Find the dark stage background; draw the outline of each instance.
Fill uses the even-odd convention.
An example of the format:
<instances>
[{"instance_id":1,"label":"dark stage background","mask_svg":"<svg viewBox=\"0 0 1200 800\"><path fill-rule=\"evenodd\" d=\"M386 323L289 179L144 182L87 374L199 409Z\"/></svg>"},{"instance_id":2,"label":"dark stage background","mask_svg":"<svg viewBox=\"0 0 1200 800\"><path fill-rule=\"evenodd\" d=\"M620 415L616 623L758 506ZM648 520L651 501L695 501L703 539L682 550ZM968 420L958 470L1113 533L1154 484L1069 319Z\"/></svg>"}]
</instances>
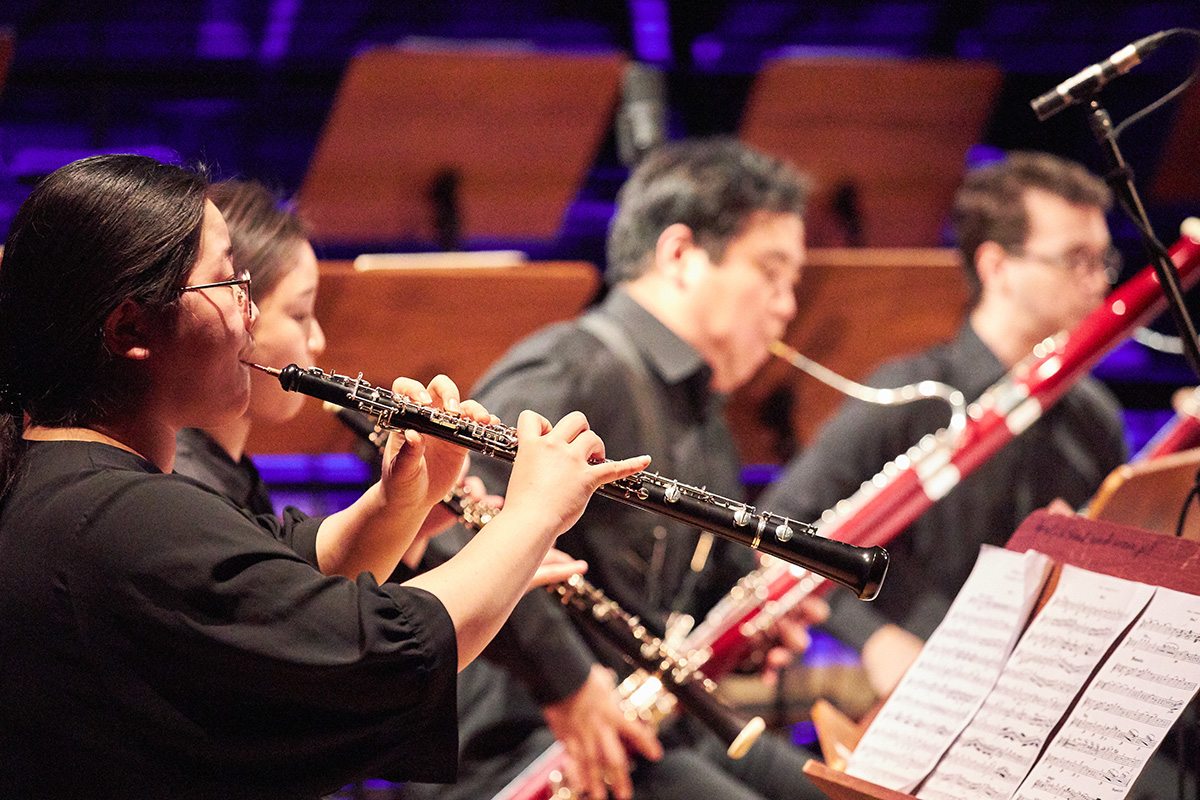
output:
<instances>
[{"instance_id":1,"label":"dark stage background","mask_svg":"<svg viewBox=\"0 0 1200 800\"><path fill-rule=\"evenodd\" d=\"M666 71L667 132L670 138L736 132L754 77L766 62L782 55L947 58L987 61L1002 70L1002 83L972 158L986 158L994 149L1033 148L1065 154L1100 170L1100 155L1078 107L1038 124L1027 102L1066 77L1146 34L1171 27L1200 27L1200 2L1137 2L840 2L613 0L454 0L450 2L383 2L379 0L136 0L84 3L55 0L4 0L0 18L15 46L0 97L0 235L37 177L76 157L100 151L139 151L208 166L215 177L255 177L289 194L299 190L340 81L353 55L372 47L402 43L435 46L477 45L593 53L618 52ZM615 193L626 175L612 132L605 137L555 236L498 243L526 250L535 258L588 260L603 268L603 237ZM1153 353L1135 345L1120 348L1096 369L1129 409L1130 438L1135 447L1163 418L1172 390L1193 380L1178 357ZM1197 59L1191 40L1167 46L1104 90L1105 102L1119 121L1184 79ZM1163 155L1176 127L1178 102L1159 111L1124 135L1121 145L1143 188L1174 167ZM1200 210L1200 196L1185 196L1163 201L1146 198L1161 239L1174 242L1181 219ZM1132 227L1114 214L1112 228L1129 270L1145 263ZM320 250L324 257L354 256L353 248L327 242ZM396 241L393 250L430 248L428 243ZM1192 131L1185 140L1193 151L1200 146L1200 133ZM495 241L467 241L469 248L495 247Z\"/></svg>"}]
</instances>

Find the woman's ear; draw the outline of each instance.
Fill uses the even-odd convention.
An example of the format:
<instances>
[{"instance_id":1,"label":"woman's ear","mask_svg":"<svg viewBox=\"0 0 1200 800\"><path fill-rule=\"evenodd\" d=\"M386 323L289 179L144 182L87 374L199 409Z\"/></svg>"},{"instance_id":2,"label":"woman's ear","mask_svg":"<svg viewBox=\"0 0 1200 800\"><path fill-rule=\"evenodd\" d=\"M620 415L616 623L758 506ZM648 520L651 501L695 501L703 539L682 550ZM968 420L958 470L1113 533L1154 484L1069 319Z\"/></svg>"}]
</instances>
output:
<instances>
[{"instance_id":1,"label":"woman's ear","mask_svg":"<svg viewBox=\"0 0 1200 800\"><path fill-rule=\"evenodd\" d=\"M150 356L151 322L149 314L142 306L132 299L126 299L106 319L103 330L105 347L114 355L140 361Z\"/></svg>"}]
</instances>

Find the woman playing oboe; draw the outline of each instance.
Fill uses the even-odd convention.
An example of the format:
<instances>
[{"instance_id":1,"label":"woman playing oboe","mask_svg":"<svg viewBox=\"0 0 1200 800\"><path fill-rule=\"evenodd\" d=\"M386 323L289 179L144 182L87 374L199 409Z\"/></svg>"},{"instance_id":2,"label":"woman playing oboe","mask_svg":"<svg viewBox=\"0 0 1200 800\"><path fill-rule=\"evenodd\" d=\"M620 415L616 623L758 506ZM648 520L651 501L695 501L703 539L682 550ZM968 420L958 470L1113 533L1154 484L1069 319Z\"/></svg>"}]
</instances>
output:
<instances>
[{"instance_id":1,"label":"woman playing oboe","mask_svg":"<svg viewBox=\"0 0 1200 800\"><path fill-rule=\"evenodd\" d=\"M647 458L593 464L604 448L581 415L571 413L555 426L529 412L519 419L520 449L506 507L462 554L403 585L380 583L460 472L463 452L413 433L391 437L382 480L346 511L323 519L248 517L219 495L173 472L176 432L185 427L219 427L244 413L249 393L248 354L255 315L248 276L233 272L228 232L201 176L142 157L100 156L67 165L39 183L13 219L0 272L0 646L6 667L0 672L0 792L6 796L313 797L361 777L452 779L456 746L454 676L490 639L530 580L555 537L578 517L595 486L646 467ZM401 378L393 387L405 396L485 422L491 417L442 377L425 387Z\"/></svg>"}]
</instances>

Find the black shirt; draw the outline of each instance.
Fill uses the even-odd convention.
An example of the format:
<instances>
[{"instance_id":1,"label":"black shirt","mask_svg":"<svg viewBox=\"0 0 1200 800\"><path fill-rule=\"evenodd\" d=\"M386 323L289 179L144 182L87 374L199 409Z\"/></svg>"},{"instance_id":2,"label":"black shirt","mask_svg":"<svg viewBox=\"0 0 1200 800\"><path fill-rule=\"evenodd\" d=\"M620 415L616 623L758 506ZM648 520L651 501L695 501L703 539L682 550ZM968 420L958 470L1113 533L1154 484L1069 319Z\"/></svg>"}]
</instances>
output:
<instances>
[{"instance_id":1,"label":"black shirt","mask_svg":"<svg viewBox=\"0 0 1200 800\"><path fill-rule=\"evenodd\" d=\"M514 346L482 379L472 395L509 425L523 409L531 408L555 423L573 409L582 411L605 443L607 457L616 459L648 453L655 459L650 469L731 499L742 497L737 454L722 413L723 398L710 391L711 370L698 353L619 288L596 311L624 331L641 364L637 371L576 321L550 326ZM697 530L647 511L596 495L576 525L558 539L557 547L589 563L588 579L659 635L672 610L699 616L755 564L750 549L718 539L698 573L690 568L700 535ZM489 652L523 677L542 703L562 699L581 685L594 658L549 598L537 592L525 596ZM502 494L508 479L508 464L476 457L471 466L492 493ZM504 648L514 648L519 655L503 656ZM649 398L651 407L639 405L638 398Z\"/></svg>"},{"instance_id":2,"label":"black shirt","mask_svg":"<svg viewBox=\"0 0 1200 800\"><path fill-rule=\"evenodd\" d=\"M314 568L317 521L299 515L251 518L215 493L180 475L165 475L136 455L108 445L78 442L32 442L0 511L0 648L0 794L9 797L297 797L324 794L362 776L450 781L454 777L456 640L452 622L441 603L428 592L375 582L366 572L355 581L323 576Z\"/></svg>"},{"instance_id":3,"label":"black shirt","mask_svg":"<svg viewBox=\"0 0 1200 800\"><path fill-rule=\"evenodd\" d=\"M180 431L176 438L175 472L191 477L216 490L240 508L249 510L253 514L273 514L274 509L267 487L249 456L245 455L235 463L226 450L202 429L188 428Z\"/></svg>"},{"instance_id":4,"label":"black shirt","mask_svg":"<svg viewBox=\"0 0 1200 800\"><path fill-rule=\"evenodd\" d=\"M722 400L710 391L711 371L700 355L619 288L595 311L620 330L633 366L597 335L587 318L552 326L515 345L483 378L473 395L510 425L524 408L532 408L555 422L572 410L583 411L612 459L648 453L656 459L649 469L729 498L741 498L737 454L722 415ZM469 784L415 796L447 798L490 797L549 740L545 727L532 728L537 710L530 702L552 703L577 690L596 660L629 671L612 649L592 636L586 641L544 591L531 591L523 599L485 654L521 677L522 686L470 695L473 704L461 706L462 762ZM717 538L698 573L691 568L700 532L650 512L596 495L577 524L559 538L557 546L590 562L586 577L658 634L672 609L699 616L755 564L751 549ZM765 797L795 799L821 796L801 772L808 753L770 735L761 737L744 759L733 761L723 754L727 745L687 717L660 732L666 755L658 764L640 762L633 773L636 797ZM503 462L474 457L471 468L498 494L507 483L508 468Z\"/></svg>"}]
</instances>

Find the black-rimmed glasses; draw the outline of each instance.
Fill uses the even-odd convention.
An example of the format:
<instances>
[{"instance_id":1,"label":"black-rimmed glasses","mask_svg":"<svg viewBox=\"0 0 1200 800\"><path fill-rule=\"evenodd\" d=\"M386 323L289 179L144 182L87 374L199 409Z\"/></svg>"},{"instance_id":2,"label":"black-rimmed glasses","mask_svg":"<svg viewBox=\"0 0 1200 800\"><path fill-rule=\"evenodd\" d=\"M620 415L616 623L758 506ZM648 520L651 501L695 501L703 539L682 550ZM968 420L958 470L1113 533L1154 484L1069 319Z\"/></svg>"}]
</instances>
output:
<instances>
[{"instance_id":1,"label":"black-rimmed glasses","mask_svg":"<svg viewBox=\"0 0 1200 800\"><path fill-rule=\"evenodd\" d=\"M184 292L229 286L233 292L236 301L244 314L249 315L252 306L251 287L251 278L248 271L243 270L234 278L229 280L210 283L186 286L180 289Z\"/></svg>"},{"instance_id":2,"label":"black-rimmed glasses","mask_svg":"<svg viewBox=\"0 0 1200 800\"><path fill-rule=\"evenodd\" d=\"M1082 249L1075 249L1057 256L1047 256L1029 253L1018 250L1008 252L1013 257L1071 271L1078 276L1083 277L1103 273L1110 284L1114 284L1119 277L1122 265L1122 256L1116 248L1110 247L1100 253L1096 253Z\"/></svg>"}]
</instances>

